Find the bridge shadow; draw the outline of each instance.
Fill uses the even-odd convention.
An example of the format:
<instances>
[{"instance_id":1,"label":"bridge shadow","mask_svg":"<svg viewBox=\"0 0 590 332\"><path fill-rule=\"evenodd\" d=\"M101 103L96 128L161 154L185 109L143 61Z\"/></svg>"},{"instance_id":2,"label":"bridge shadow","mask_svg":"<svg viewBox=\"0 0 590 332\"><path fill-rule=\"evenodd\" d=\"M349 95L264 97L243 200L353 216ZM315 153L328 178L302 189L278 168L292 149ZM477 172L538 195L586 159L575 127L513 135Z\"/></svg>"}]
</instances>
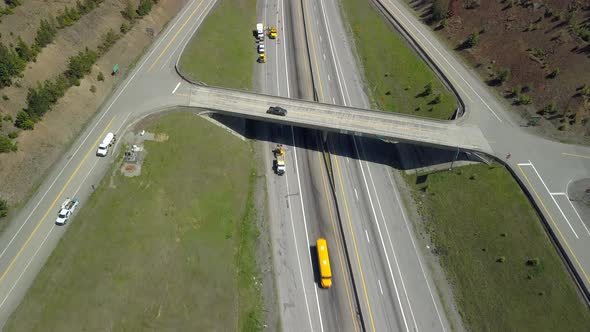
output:
<instances>
[{"instance_id":1,"label":"bridge shadow","mask_svg":"<svg viewBox=\"0 0 590 332\"><path fill-rule=\"evenodd\" d=\"M389 142L374 138L355 136L354 140L352 135L329 132L326 136L322 131L294 126L292 131L291 126L278 123L273 123L218 114L211 114L211 118L247 139L274 143L289 146L293 145L300 150L307 150L325 152L338 156L361 160L384 165L400 170L416 170L434 168L440 169L449 164L463 161L480 162L480 159L467 152L422 145L405 142ZM295 133L295 139L291 136Z\"/></svg>"}]
</instances>

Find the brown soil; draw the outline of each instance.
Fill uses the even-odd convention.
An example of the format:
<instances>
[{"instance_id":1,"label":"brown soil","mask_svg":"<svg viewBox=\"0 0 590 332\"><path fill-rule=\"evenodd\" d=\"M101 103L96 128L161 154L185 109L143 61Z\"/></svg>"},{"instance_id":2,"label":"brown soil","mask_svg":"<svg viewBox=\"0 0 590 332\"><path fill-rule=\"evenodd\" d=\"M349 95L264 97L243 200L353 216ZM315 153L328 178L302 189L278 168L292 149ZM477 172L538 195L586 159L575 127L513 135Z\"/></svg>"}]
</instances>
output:
<instances>
[{"instance_id":1,"label":"brown soil","mask_svg":"<svg viewBox=\"0 0 590 332\"><path fill-rule=\"evenodd\" d=\"M92 73L82 80L80 86L70 88L64 96L32 131L22 131L18 139L18 152L0 154L0 197L8 200L11 205L21 202L41 181L50 168L95 113L97 109L110 94L116 84L121 81L136 59L153 40L145 30L150 27L157 34L163 27L178 11L186 1L182 0L160 0L149 15L138 21L133 28L104 55L97 61ZM63 54L74 54L85 46L96 47L103 32L111 28L117 32L122 21L120 12L123 1L107 0L99 7L72 26L59 31L55 42L44 49L38 57L37 62L29 65L22 80L22 88L11 87L0 90L1 94L11 95L9 101L0 101L1 112L14 115L24 106L25 87L34 84L36 80L54 77L64 69L68 57ZM114 77L109 74L115 62L119 64L121 74ZM96 80L98 72L104 72L105 80L101 82ZM3 131L9 132L8 122L3 122ZM93 84L96 88L96 93L89 90ZM38 22L31 29L36 30ZM62 5L68 1L59 1ZM38 3L46 1L31 1ZM3 18L2 29L5 23ZM19 13L15 13L11 19Z\"/></svg>"},{"instance_id":2,"label":"brown soil","mask_svg":"<svg viewBox=\"0 0 590 332\"><path fill-rule=\"evenodd\" d=\"M477 70L486 81L511 102L515 99L509 97L510 91L514 86L528 87L529 91L524 93L532 97L533 103L528 107L518 106L527 110L528 116L534 116L553 100L557 106L557 111L553 114L545 114L545 119L555 127L561 126L565 118L569 125L568 132L582 138L590 135L590 103L586 102L580 92L584 84L590 85L590 44L582 39L573 31L572 26L580 26L590 30L590 0L570 1L579 5L569 24L567 18L569 1L556 0L536 1L525 1L528 5L520 5L521 1L514 1L514 6L510 7L510 1L450 0L448 24L446 28L436 28L445 38L451 47L455 47ZM475 48L461 50L460 45L473 32L480 32L480 40ZM495 85L493 81L498 71L503 68L508 68L511 72L510 78L500 86ZM411 5L416 8L425 20L429 19L429 6L428 2L410 1ZM548 76L557 67L561 72L554 79ZM467 9L469 3L480 3L476 8ZM439 26L437 21L432 27Z\"/></svg>"}]
</instances>

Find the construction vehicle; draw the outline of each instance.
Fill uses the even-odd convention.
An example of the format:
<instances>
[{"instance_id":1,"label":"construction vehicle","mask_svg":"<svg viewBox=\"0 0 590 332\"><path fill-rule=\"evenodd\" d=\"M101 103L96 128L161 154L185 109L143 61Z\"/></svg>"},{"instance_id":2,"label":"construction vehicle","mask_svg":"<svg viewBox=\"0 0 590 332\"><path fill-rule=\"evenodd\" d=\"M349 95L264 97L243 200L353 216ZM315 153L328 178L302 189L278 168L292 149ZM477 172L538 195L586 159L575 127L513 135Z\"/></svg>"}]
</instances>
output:
<instances>
[{"instance_id":1,"label":"construction vehicle","mask_svg":"<svg viewBox=\"0 0 590 332\"><path fill-rule=\"evenodd\" d=\"M79 203L78 199L76 198L72 198L74 199L67 198L62 204L57 218L55 222L58 225L64 225L72 215Z\"/></svg>"},{"instance_id":2,"label":"construction vehicle","mask_svg":"<svg viewBox=\"0 0 590 332\"><path fill-rule=\"evenodd\" d=\"M277 30L276 26L272 26L270 29L269 36L270 39L276 39L277 35Z\"/></svg>"},{"instance_id":3,"label":"construction vehicle","mask_svg":"<svg viewBox=\"0 0 590 332\"><path fill-rule=\"evenodd\" d=\"M258 62L261 63L265 63L266 61L265 53L260 53L258 58Z\"/></svg>"},{"instance_id":4,"label":"construction vehicle","mask_svg":"<svg viewBox=\"0 0 590 332\"><path fill-rule=\"evenodd\" d=\"M285 158L285 151L282 145L283 144L278 144L273 151L274 156L275 158L273 162L273 168L276 174L278 175L282 175L284 174L286 169Z\"/></svg>"}]
</instances>

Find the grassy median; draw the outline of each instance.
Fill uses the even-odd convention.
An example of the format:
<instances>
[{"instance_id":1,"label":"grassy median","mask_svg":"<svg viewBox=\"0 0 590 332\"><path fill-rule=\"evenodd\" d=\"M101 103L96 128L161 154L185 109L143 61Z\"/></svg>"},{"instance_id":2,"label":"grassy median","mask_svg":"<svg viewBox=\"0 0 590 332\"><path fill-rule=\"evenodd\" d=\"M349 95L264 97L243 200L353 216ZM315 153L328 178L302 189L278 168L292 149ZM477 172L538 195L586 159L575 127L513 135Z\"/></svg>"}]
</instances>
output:
<instances>
[{"instance_id":1,"label":"grassy median","mask_svg":"<svg viewBox=\"0 0 590 332\"><path fill-rule=\"evenodd\" d=\"M499 165L477 165L458 168L452 172L446 171L407 177L425 226L453 289L458 308L468 330L475 331L586 331L590 325L590 312L582 300L555 249L545 232L535 211L507 170Z\"/></svg>"},{"instance_id":2,"label":"grassy median","mask_svg":"<svg viewBox=\"0 0 590 332\"><path fill-rule=\"evenodd\" d=\"M387 111L440 119L448 119L456 109L457 103L453 94L447 90L430 68L411 50L400 36L389 24L370 4L368 0L342 0L341 3L344 14L352 32L357 54L363 67L366 84L376 108Z\"/></svg>"},{"instance_id":3,"label":"grassy median","mask_svg":"<svg viewBox=\"0 0 590 332\"><path fill-rule=\"evenodd\" d=\"M244 90L251 90L253 75L253 67L257 59L257 55L252 31L255 27L256 21L256 0L221 0L205 20L186 48L181 57L179 65L182 72L191 79L203 82L209 85L226 87Z\"/></svg>"},{"instance_id":4,"label":"grassy median","mask_svg":"<svg viewBox=\"0 0 590 332\"><path fill-rule=\"evenodd\" d=\"M85 202L64 236L18 308L5 327L6 331L130 331L159 330L190 331L250 331L259 329L262 317L262 306L255 255L255 246L258 235L254 220L253 196L254 164L251 145L229 134L224 130L192 114L174 113L165 116L151 124L149 131L166 134L170 139L162 142L148 141L146 145L147 154L141 176L133 178L123 177L117 169L109 172L89 201Z\"/></svg>"}]
</instances>

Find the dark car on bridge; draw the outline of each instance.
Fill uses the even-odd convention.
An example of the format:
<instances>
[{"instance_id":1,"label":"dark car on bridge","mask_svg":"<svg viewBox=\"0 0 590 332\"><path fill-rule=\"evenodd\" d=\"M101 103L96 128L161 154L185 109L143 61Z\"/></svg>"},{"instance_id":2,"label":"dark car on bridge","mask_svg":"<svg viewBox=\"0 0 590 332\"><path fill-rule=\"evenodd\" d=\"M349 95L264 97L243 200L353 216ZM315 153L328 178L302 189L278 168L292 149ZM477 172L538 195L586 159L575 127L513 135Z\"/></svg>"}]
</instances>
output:
<instances>
[{"instance_id":1,"label":"dark car on bridge","mask_svg":"<svg viewBox=\"0 0 590 332\"><path fill-rule=\"evenodd\" d=\"M270 107L267 111L268 114L270 114L282 116L286 116L287 112L287 110L283 108L276 106L278 107Z\"/></svg>"}]
</instances>

